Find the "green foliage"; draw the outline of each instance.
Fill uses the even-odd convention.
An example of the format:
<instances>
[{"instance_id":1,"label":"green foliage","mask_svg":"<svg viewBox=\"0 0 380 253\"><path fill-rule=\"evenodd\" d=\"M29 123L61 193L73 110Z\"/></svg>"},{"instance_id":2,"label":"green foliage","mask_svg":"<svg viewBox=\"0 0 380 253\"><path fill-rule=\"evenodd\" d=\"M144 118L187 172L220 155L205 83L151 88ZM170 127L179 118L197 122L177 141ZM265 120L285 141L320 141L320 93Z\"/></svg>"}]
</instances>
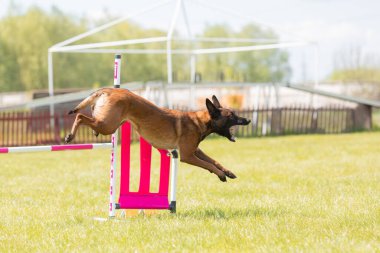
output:
<instances>
[{"instance_id":1,"label":"green foliage","mask_svg":"<svg viewBox=\"0 0 380 253\"><path fill-rule=\"evenodd\" d=\"M344 83L373 84L380 84L380 61L379 55L372 53L365 52L362 47L358 46L351 46L343 48L336 52L334 59L335 61L335 69L331 74L329 78L332 81Z\"/></svg>"},{"instance_id":2,"label":"green foliage","mask_svg":"<svg viewBox=\"0 0 380 253\"><path fill-rule=\"evenodd\" d=\"M48 85L47 70L47 52L49 47L87 30L91 27L101 24L115 18L110 16L100 20L79 19L66 14L54 7L48 12L36 7L31 8L25 13L21 13L14 5L8 15L0 20L0 92L21 90L46 89ZM201 74L203 81L246 81L265 82L280 81L288 79L290 72L287 53L279 50L268 50L255 52L207 55L198 57L197 66L197 72ZM55 53L53 57L54 65L54 82L56 88L83 87L90 88L96 86L112 85L113 54L89 54ZM138 54L125 57L123 68L123 81L167 81L166 64L166 55L144 55ZM77 44L109 41L162 36L166 36L166 32L161 30L144 28L132 22L124 22L112 28L78 41ZM210 37L277 38L272 31L262 29L255 25L251 24L244 27L239 31L234 31L224 24L207 26L201 36ZM173 55L173 63L174 81L190 81L189 64L189 55ZM252 43L231 43L203 42L193 46L186 42L173 42L173 48L203 48L233 46L252 45ZM130 46L126 48L151 49L166 49L166 42Z\"/></svg>"},{"instance_id":3,"label":"green foliage","mask_svg":"<svg viewBox=\"0 0 380 253\"><path fill-rule=\"evenodd\" d=\"M27 13L5 17L0 23L0 39L7 47L3 55L5 56L1 62L1 67L8 70L0 80L1 84L0 91L21 90L27 90L45 88L47 87L47 49L52 45L67 38L69 34L75 34L84 31L86 27L73 23L70 18L64 15L55 9L50 13L46 13L37 7L29 9ZM16 75L18 78L10 78Z\"/></svg>"},{"instance_id":4,"label":"green foliage","mask_svg":"<svg viewBox=\"0 0 380 253\"><path fill-rule=\"evenodd\" d=\"M372 119L373 129L380 130L380 109L378 108L373 108L372 115Z\"/></svg>"},{"instance_id":5,"label":"green foliage","mask_svg":"<svg viewBox=\"0 0 380 253\"><path fill-rule=\"evenodd\" d=\"M202 73L205 80L216 81L223 81L275 82L288 80L290 76L290 67L288 63L288 53L278 50L265 50L263 51L244 52L240 53L222 54L200 56L198 71ZM254 24L250 24L243 27L240 31L236 32L231 29L226 25L212 25L207 27L203 33L203 37L220 37L255 38L278 39L272 31L264 30ZM217 47L225 47L226 44L219 42L208 43L204 42L200 46L204 48ZM229 46L245 46L252 45L252 43L230 43Z\"/></svg>"},{"instance_id":6,"label":"green foliage","mask_svg":"<svg viewBox=\"0 0 380 253\"><path fill-rule=\"evenodd\" d=\"M331 74L330 79L330 80L338 82L349 83L363 83L376 84L380 84L380 68L370 67L359 67L361 68L353 69L344 69L336 70Z\"/></svg>"},{"instance_id":7,"label":"green foliage","mask_svg":"<svg viewBox=\"0 0 380 253\"><path fill-rule=\"evenodd\" d=\"M124 218L103 222L95 221L93 217L107 217L109 182L109 153L105 150L53 152L22 154L2 154L0 180L0 252L322 252L376 252L380 247L380 169L380 151L378 143L380 136L379 132L357 134L300 136L246 139L240 139L234 144L224 138L205 140L200 148L237 174L238 178L222 184L216 176L202 169L181 163L178 175L177 214L172 215L167 211L161 211L156 215L144 217ZM156 155L153 159L154 168L151 182L158 182L158 160ZM132 169L138 167L138 147L133 145ZM135 179L139 178L138 170L133 170L132 174ZM139 187L136 182L131 189Z\"/></svg>"},{"instance_id":8,"label":"green foliage","mask_svg":"<svg viewBox=\"0 0 380 253\"><path fill-rule=\"evenodd\" d=\"M20 70L16 60L17 59L17 55L13 48L11 47L4 41L0 37L0 90L15 91L23 89L22 84L20 77Z\"/></svg>"}]
</instances>

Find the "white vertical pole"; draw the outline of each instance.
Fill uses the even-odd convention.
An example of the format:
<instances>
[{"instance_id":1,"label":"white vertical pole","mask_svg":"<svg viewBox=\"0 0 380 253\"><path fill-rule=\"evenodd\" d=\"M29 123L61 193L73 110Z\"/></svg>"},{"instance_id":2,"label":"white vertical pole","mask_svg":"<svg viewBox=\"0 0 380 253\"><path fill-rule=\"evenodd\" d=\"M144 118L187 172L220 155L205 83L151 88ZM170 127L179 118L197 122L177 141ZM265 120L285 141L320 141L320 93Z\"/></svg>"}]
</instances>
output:
<instances>
[{"instance_id":1,"label":"white vertical pole","mask_svg":"<svg viewBox=\"0 0 380 253\"><path fill-rule=\"evenodd\" d=\"M187 13L184 1L181 1L181 3L182 11L186 27L188 37L191 39L191 43L192 49L191 47L192 51L194 48L193 46L196 41L194 39L191 32L190 25L187 15ZM191 54L190 59L190 80L193 85L195 82L196 64L196 56L193 54Z\"/></svg>"},{"instance_id":2,"label":"white vertical pole","mask_svg":"<svg viewBox=\"0 0 380 253\"><path fill-rule=\"evenodd\" d=\"M318 46L317 44L313 44L313 55L314 61L313 65L314 83L313 88L316 89L319 83L319 57ZM312 92L310 95L310 105L313 109L315 103L314 99L314 95Z\"/></svg>"},{"instance_id":3,"label":"white vertical pole","mask_svg":"<svg viewBox=\"0 0 380 253\"><path fill-rule=\"evenodd\" d=\"M172 62L172 52L171 43L171 39L167 41L167 80L168 84L172 84L173 80Z\"/></svg>"},{"instance_id":4,"label":"white vertical pole","mask_svg":"<svg viewBox=\"0 0 380 253\"><path fill-rule=\"evenodd\" d=\"M196 85L193 83L191 83L189 87L189 91L190 95L189 100L190 98L190 108L191 110L195 110L196 108Z\"/></svg>"},{"instance_id":5,"label":"white vertical pole","mask_svg":"<svg viewBox=\"0 0 380 253\"><path fill-rule=\"evenodd\" d=\"M53 71L53 59L52 52L49 51L48 54L48 83L49 97L54 96ZM55 124L53 116L54 116L54 105L51 101L50 104L50 125L53 129L55 128Z\"/></svg>"},{"instance_id":6,"label":"white vertical pole","mask_svg":"<svg viewBox=\"0 0 380 253\"><path fill-rule=\"evenodd\" d=\"M280 102L279 87L278 82L276 82L274 87L275 89L275 94L276 100L275 107L278 108L280 107Z\"/></svg>"},{"instance_id":7,"label":"white vertical pole","mask_svg":"<svg viewBox=\"0 0 380 253\"><path fill-rule=\"evenodd\" d=\"M118 131L117 129L114 134L112 134L111 141L112 145L111 156L110 182L110 195L109 214L109 218L114 218L115 216L115 210L116 206L115 201L115 192L116 164L116 159L118 140ZM115 55L114 68L114 88L120 88L120 79L121 59L121 55Z\"/></svg>"},{"instance_id":8,"label":"white vertical pole","mask_svg":"<svg viewBox=\"0 0 380 253\"><path fill-rule=\"evenodd\" d=\"M195 81L196 69L196 57L193 53L190 57L190 79L192 84L195 84L196 80Z\"/></svg>"},{"instance_id":9,"label":"white vertical pole","mask_svg":"<svg viewBox=\"0 0 380 253\"><path fill-rule=\"evenodd\" d=\"M169 195L170 201L170 210L173 214L174 213L176 212L176 188L177 182L178 164L178 152L177 150L173 150L172 153L172 169L170 183L170 197Z\"/></svg>"},{"instance_id":10,"label":"white vertical pole","mask_svg":"<svg viewBox=\"0 0 380 253\"><path fill-rule=\"evenodd\" d=\"M196 57L193 53L190 57L190 77L191 81L190 86L190 107L193 111L194 110L196 109L195 96L196 87L195 85L196 81L195 77L196 73Z\"/></svg>"},{"instance_id":11,"label":"white vertical pole","mask_svg":"<svg viewBox=\"0 0 380 253\"><path fill-rule=\"evenodd\" d=\"M315 86L318 86L319 82L319 49L317 44L314 44L314 88L318 88Z\"/></svg>"},{"instance_id":12,"label":"white vertical pole","mask_svg":"<svg viewBox=\"0 0 380 253\"><path fill-rule=\"evenodd\" d=\"M172 38L175 26L177 22L178 17L181 5L181 0L177 0L176 8L167 34L167 46L166 50L167 58L167 71L168 85L172 84L173 80L172 59ZM164 90L165 106L169 106L169 103L167 86L164 82Z\"/></svg>"}]
</instances>

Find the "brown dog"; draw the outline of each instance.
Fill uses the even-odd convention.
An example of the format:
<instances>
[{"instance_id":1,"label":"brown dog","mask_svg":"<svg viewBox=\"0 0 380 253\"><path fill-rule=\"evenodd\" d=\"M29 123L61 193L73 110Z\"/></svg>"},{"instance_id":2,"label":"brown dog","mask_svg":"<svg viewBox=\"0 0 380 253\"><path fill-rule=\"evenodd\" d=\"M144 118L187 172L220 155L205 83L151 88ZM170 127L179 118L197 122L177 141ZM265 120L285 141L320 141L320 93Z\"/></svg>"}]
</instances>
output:
<instances>
[{"instance_id":1,"label":"brown dog","mask_svg":"<svg viewBox=\"0 0 380 253\"><path fill-rule=\"evenodd\" d=\"M76 113L87 106L91 106L93 118L80 113L77 114L70 134L65 137L65 142L67 143L73 140L77 130L80 125L86 125L92 128L96 136L99 134L108 135L114 133L124 121L129 121L137 132L154 147L160 149L179 149L181 162L185 162L197 166L201 167L217 175L221 181L226 181L226 176L230 178L237 178L233 173L208 156L198 148L199 143L212 133L216 133L227 138L234 143L235 139L231 129L234 125L248 125L250 120L238 116L232 111L222 107L215 96L212 97L213 102L206 98L206 104L207 110L192 112L185 112L157 107L149 101L125 89L104 88L98 90L85 99L73 110L69 114Z\"/></svg>"}]
</instances>

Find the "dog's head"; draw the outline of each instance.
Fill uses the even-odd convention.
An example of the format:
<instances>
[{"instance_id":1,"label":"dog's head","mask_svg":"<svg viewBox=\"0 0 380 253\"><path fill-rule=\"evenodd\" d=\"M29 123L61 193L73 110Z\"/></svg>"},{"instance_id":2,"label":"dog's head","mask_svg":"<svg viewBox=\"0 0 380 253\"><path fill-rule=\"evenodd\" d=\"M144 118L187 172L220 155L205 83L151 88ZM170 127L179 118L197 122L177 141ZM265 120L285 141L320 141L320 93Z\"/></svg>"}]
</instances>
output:
<instances>
[{"instance_id":1,"label":"dog's head","mask_svg":"<svg viewBox=\"0 0 380 253\"><path fill-rule=\"evenodd\" d=\"M211 127L214 132L229 139L230 141L235 142L234 130L233 127L237 125L248 125L251 121L245 118L237 116L232 110L222 107L219 102L215 95L212 98L212 102L208 99L206 99L206 106L209 113L211 117Z\"/></svg>"}]
</instances>

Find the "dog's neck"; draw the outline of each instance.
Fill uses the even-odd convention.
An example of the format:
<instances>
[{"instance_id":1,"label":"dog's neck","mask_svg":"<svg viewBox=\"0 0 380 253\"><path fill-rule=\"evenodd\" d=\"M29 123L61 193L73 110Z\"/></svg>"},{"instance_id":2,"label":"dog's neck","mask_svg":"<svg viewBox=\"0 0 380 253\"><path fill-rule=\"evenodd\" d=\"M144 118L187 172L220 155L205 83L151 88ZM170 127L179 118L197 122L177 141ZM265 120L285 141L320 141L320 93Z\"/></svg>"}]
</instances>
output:
<instances>
[{"instance_id":1,"label":"dog's neck","mask_svg":"<svg viewBox=\"0 0 380 253\"><path fill-rule=\"evenodd\" d=\"M214 132L214 126L213 126L211 117L208 111L207 110L197 111L197 117L200 123L200 126L201 140L203 140L209 135Z\"/></svg>"}]
</instances>

